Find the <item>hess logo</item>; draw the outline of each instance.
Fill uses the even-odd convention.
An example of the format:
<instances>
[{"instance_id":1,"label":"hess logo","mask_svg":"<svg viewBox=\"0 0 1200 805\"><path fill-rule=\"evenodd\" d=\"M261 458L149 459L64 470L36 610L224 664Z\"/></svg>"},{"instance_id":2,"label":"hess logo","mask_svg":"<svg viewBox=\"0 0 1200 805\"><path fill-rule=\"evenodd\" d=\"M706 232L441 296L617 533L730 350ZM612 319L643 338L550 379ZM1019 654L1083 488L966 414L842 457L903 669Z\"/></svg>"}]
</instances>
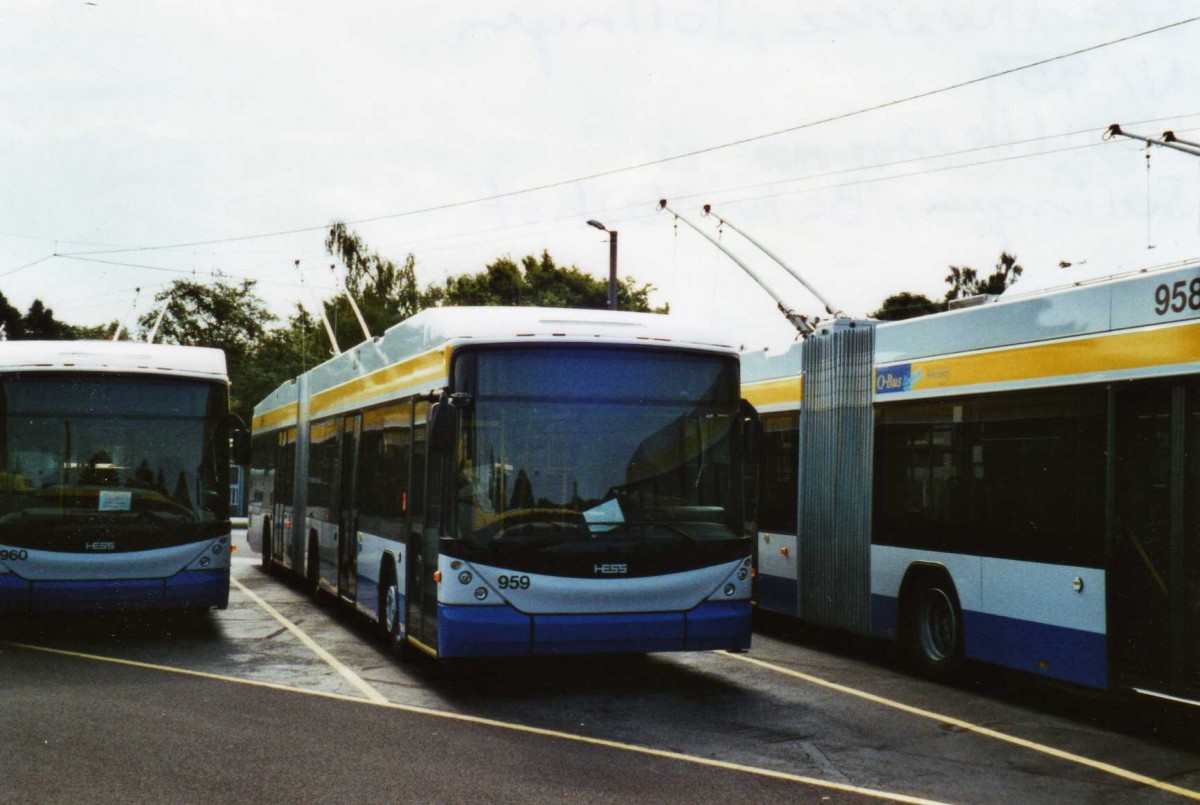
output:
<instances>
[{"instance_id":1,"label":"hess logo","mask_svg":"<svg viewBox=\"0 0 1200 805\"><path fill-rule=\"evenodd\" d=\"M111 541L91 541L86 543L85 544L85 548L90 551L111 551L115 550L116 546L115 542Z\"/></svg>"},{"instance_id":2,"label":"hess logo","mask_svg":"<svg viewBox=\"0 0 1200 805\"><path fill-rule=\"evenodd\" d=\"M604 563L602 564L595 564L593 570L596 575L625 575L629 572L627 563Z\"/></svg>"}]
</instances>

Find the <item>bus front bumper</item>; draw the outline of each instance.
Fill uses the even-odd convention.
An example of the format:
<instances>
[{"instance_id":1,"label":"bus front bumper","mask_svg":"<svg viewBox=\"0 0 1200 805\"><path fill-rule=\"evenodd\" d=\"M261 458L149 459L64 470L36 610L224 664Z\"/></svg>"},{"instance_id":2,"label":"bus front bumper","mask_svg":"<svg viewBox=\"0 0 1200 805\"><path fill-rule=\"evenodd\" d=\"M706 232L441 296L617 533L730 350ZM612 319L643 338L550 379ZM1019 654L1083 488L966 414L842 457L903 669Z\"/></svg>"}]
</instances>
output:
<instances>
[{"instance_id":1,"label":"bus front bumper","mask_svg":"<svg viewBox=\"0 0 1200 805\"><path fill-rule=\"evenodd\" d=\"M228 604L229 568L210 570L184 570L168 578L105 580L27 580L15 574L0 574L0 613L30 613L64 611L117 611L137 609L226 608Z\"/></svg>"},{"instance_id":2,"label":"bus front bumper","mask_svg":"<svg viewBox=\"0 0 1200 805\"><path fill-rule=\"evenodd\" d=\"M442 657L509 656L594 653L635 653L716 650L744 650L750 647L751 613L749 601L709 601L687 612L592 614L527 615L507 606L458 606L438 605L438 655Z\"/></svg>"}]
</instances>

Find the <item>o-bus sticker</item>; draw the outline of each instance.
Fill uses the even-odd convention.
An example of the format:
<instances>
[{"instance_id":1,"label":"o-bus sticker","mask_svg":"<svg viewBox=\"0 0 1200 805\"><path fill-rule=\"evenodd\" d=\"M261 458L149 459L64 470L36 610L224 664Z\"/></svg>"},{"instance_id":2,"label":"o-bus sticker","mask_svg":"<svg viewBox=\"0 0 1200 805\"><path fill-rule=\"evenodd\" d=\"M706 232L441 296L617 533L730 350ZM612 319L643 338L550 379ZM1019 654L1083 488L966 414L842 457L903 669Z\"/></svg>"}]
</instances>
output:
<instances>
[{"instance_id":1,"label":"o-bus sticker","mask_svg":"<svg viewBox=\"0 0 1200 805\"><path fill-rule=\"evenodd\" d=\"M911 364L902 364L890 367L876 369L875 390L877 394L896 393L910 391L915 383L921 378L922 374L920 370L913 372Z\"/></svg>"},{"instance_id":2,"label":"o-bus sticker","mask_svg":"<svg viewBox=\"0 0 1200 805\"><path fill-rule=\"evenodd\" d=\"M98 509L101 511L127 511L131 510L132 498L132 491L124 491L101 490L99 493L99 500Z\"/></svg>"}]
</instances>

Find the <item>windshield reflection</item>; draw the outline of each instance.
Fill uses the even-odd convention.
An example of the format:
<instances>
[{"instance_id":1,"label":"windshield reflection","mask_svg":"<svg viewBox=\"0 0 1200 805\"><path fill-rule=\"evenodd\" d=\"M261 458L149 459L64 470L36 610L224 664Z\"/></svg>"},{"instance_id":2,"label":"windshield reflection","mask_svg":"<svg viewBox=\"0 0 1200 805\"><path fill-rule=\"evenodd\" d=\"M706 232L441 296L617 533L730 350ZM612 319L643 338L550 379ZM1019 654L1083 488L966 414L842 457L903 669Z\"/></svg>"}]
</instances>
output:
<instances>
[{"instance_id":1,"label":"windshield reflection","mask_svg":"<svg viewBox=\"0 0 1200 805\"><path fill-rule=\"evenodd\" d=\"M66 549L56 536L108 534L115 528L132 533L178 533L178 528L228 519L227 457L224 390L215 385L198 381L58 374L0 378L0 526L7 544Z\"/></svg>"},{"instance_id":2,"label":"windshield reflection","mask_svg":"<svg viewBox=\"0 0 1200 805\"><path fill-rule=\"evenodd\" d=\"M577 540L611 539L694 543L740 537L740 495L735 472L736 377L729 359L694 354L628 350L559 348L555 350L499 351L474 355L474 404L464 416L456 498L457 535L475 544L516 551Z\"/></svg>"}]
</instances>

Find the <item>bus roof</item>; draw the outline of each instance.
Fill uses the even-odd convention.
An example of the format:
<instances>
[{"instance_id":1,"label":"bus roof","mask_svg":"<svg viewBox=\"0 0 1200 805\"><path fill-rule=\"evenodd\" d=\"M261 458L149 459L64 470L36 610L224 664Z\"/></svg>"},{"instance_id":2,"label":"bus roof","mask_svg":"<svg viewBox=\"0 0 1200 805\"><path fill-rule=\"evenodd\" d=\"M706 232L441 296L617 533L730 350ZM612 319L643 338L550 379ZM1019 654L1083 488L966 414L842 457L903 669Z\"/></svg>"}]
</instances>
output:
<instances>
[{"instance_id":1,"label":"bus roof","mask_svg":"<svg viewBox=\"0 0 1200 805\"><path fill-rule=\"evenodd\" d=\"M219 349L125 341L17 341L0 341L0 372L51 372L60 371L175 375L223 381L227 380L225 354Z\"/></svg>"},{"instance_id":2,"label":"bus roof","mask_svg":"<svg viewBox=\"0 0 1200 805\"><path fill-rule=\"evenodd\" d=\"M1083 283L1072 287L1049 289L1028 294L1010 293L975 306L899 321L876 322L875 361L879 365L938 356L986 350L1138 329L1196 319L1199 311L1191 305L1191 283L1196 279L1200 263L1174 268L1139 272ZM800 374L804 342L796 342L784 353L768 355L761 352L744 352L741 371L744 384ZM1168 302L1176 303L1174 308L1161 305L1164 285ZM818 327L818 335L828 326L839 326L834 321ZM1183 305L1172 292L1182 292Z\"/></svg>"},{"instance_id":3,"label":"bus roof","mask_svg":"<svg viewBox=\"0 0 1200 805\"><path fill-rule=\"evenodd\" d=\"M362 343L308 371L308 394L316 394L419 358L467 344L576 343L653 346L665 348L700 349L736 355L735 347L717 342L706 328L661 314L581 309L522 307L445 307L427 309L389 328L384 335ZM298 403L298 386L294 379L284 383L255 406L255 415ZM413 376L414 385L444 383L444 363Z\"/></svg>"}]
</instances>

